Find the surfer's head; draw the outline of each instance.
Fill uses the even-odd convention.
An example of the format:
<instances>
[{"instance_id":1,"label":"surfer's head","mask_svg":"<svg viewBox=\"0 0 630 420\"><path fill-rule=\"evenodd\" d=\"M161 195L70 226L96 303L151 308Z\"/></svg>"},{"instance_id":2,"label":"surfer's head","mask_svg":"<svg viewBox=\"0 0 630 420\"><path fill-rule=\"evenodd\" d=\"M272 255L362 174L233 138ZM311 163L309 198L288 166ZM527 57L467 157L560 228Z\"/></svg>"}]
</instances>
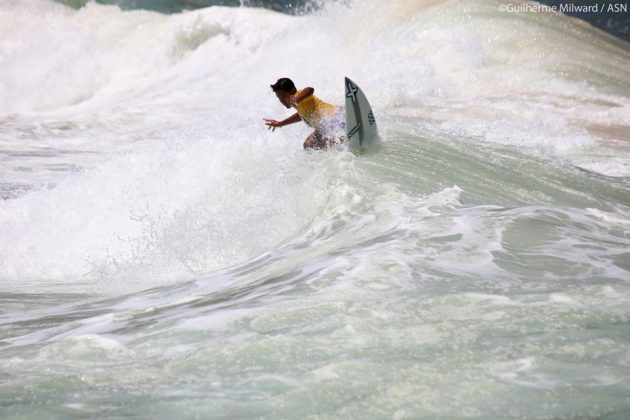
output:
<instances>
[{"instance_id":1,"label":"surfer's head","mask_svg":"<svg viewBox=\"0 0 630 420\"><path fill-rule=\"evenodd\" d=\"M288 78L279 78L275 84L270 85L272 89L275 93L281 103L287 108L291 107L289 98L297 92L297 90L292 80Z\"/></svg>"}]
</instances>

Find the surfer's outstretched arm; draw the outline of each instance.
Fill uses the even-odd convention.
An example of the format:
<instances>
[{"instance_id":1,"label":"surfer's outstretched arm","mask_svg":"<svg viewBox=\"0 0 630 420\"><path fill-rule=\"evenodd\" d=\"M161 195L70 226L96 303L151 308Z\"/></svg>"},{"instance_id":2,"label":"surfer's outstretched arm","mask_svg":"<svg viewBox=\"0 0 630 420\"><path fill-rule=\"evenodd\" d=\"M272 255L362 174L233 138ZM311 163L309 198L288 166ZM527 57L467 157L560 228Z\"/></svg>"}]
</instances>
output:
<instances>
[{"instance_id":1,"label":"surfer's outstretched arm","mask_svg":"<svg viewBox=\"0 0 630 420\"><path fill-rule=\"evenodd\" d=\"M302 120L298 113L296 111L296 113L282 121L278 121L271 119L264 119L265 123L272 132L277 128L285 126L291 124L296 123Z\"/></svg>"}]
</instances>

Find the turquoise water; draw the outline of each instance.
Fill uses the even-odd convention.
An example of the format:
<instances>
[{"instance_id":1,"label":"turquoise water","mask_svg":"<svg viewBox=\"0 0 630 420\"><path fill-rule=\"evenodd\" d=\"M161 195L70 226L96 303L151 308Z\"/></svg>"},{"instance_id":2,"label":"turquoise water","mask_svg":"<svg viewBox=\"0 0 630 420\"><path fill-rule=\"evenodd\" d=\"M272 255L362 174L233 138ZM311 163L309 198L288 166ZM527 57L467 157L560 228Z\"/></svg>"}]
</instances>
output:
<instances>
[{"instance_id":1,"label":"turquoise water","mask_svg":"<svg viewBox=\"0 0 630 420\"><path fill-rule=\"evenodd\" d=\"M502 12L497 1L378 1L328 5L315 13L297 16L265 9L216 7L169 15L94 4L75 10L50 1L0 2L0 186L0 415L4 418L194 418L627 418L630 414L630 153L629 149L630 57L629 46L558 15L519 15ZM268 132L261 119L289 116L267 86L281 76L291 76L299 86L314 86L317 96L341 104L344 75L358 82L372 102L384 143L378 151L356 155L344 149L305 153L301 144L310 131L302 124Z\"/></svg>"}]
</instances>

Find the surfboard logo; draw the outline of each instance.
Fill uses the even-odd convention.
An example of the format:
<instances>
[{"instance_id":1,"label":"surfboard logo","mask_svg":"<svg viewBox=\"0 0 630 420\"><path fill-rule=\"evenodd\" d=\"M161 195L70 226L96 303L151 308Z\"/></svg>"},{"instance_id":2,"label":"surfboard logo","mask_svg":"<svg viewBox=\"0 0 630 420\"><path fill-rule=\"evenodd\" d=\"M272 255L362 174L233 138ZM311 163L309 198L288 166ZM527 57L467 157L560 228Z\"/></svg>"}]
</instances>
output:
<instances>
[{"instance_id":1,"label":"surfboard logo","mask_svg":"<svg viewBox=\"0 0 630 420\"><path fill-rule=\"evenodd\" d=\"M353 86L349 81L347 85L347 90L346 97L351 98L352 102L355 103L356 101L356 94L358 91L358 87L354 86Z\"/></svg>"},{"instance_id":2,"label":"surfboard logo","mask_svg":"<svg viewBox=\"0 0 630 420\"><path fill-rule=\"evenodd\" d=\"M367 117L370 125L374 125L375 123L375 118L373 113L371 109L370 110Z\"/></svg>"}]
</instances>

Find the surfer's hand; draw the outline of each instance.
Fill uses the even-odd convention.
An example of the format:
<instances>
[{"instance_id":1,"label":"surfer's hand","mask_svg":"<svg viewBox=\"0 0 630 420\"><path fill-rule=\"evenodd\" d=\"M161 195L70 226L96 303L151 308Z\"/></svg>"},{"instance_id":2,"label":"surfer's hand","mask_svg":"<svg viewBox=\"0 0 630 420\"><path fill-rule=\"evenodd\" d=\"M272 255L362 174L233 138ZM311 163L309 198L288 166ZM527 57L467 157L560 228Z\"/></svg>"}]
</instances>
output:
<instances>
[{"instance_id":1,"label":"surfer's hand","mask_svg":"<svg viewBox=\"0 0 630 420\"><path fill-rule=\"evenodd\" d=\"M275 120L271 119L264 119L265 123L268 127L268 129L272 130L272 132L275 131L276 128L282 127L281 123Z\"/></svg>"}]
</instances>

